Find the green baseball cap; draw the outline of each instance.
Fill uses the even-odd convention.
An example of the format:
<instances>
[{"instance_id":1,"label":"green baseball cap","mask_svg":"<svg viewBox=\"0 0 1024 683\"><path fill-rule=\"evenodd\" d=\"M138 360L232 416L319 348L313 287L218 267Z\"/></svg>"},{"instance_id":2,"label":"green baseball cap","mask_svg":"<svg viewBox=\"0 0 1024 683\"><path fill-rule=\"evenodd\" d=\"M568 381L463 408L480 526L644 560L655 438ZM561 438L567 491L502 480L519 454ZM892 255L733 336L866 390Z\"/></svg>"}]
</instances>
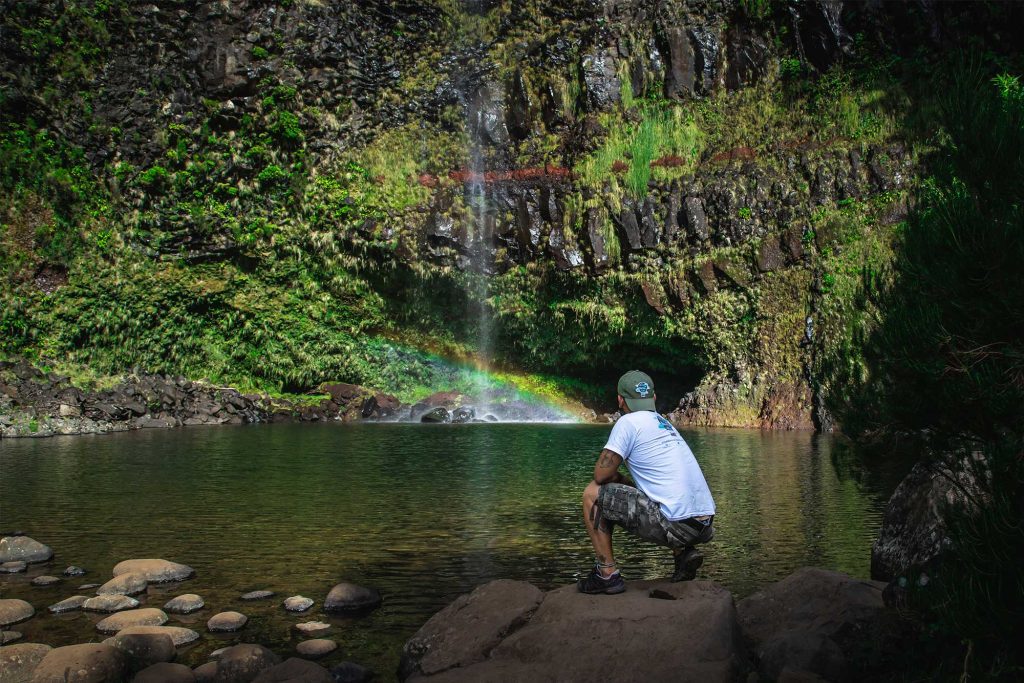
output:
<instances>
[{"instance_id":1,"label":"green baseball cap","mask_svg":"<svg viewBox=\"0 0 1024 683\"><path fill-rule=\"evenodd\" d=\"M654 389L653 380L646 373L636 370L631 370L623 375L618 382L617 389L618 395L622 396L631 411L656 411L654 396Z\"/></svg>"}]
</instances>

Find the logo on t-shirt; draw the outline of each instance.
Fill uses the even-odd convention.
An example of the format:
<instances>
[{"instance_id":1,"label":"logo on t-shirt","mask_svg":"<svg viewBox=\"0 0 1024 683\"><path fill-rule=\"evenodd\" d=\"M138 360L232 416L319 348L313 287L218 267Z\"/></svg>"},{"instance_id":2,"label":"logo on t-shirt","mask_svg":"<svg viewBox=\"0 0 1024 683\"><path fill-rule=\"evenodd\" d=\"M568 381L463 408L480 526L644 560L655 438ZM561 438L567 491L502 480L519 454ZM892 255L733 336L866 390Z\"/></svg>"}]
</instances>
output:
<instances>
[{"instance_id":1,"label":"logo on t-shirt","mask_svg":"<svg viewBox=\"0 0 1024 683\"><path fill-rule=\"evenodd\" d=\"M657 420L659 424L658 428L663 430L667 430L674 435L678 437L678 434L673 426L667 419L660 415L656 415Z\"/></svg>"}]
</instances>

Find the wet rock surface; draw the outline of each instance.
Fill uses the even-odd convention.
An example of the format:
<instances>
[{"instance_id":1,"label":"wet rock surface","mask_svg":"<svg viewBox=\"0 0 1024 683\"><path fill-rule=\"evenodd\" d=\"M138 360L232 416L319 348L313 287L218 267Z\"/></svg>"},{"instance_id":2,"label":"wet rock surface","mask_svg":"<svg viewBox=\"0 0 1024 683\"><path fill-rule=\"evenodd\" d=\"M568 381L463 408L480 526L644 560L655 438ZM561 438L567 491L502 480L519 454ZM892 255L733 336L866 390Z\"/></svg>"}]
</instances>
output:
<instances>
[{"instance_id":1,"label":"wet rock surface","mask_svg":"<svg viewBox=\"0 0 1024 683\"><path fill-rule=\"evenodd\" d=\"M48 609L51 613L58 614L82 609L85 602L89 600L89 596L76 595L49 606Z\"/></svg>"},{"instance_id":2,"label":"wet rock surface","mask_svg":"<svg viewBox=\"0 0 1024 683\"><path fill-rule=\"evenodd\" d=\"M211 632L234 632L242 629L248 621L248 617L238 612L232 611L217 613L207 621L207 629Z\"/></svg>"},{"instance_id":3,"label":"wet rock surface","mask_svg":"<svg viewBox=\"0 0 1024 683\"><path fill-rule=\"evenodd\" d=\"M163 607L164 611L170 614L190 614L203 608L205 604L203 600L199 595L193 594L184 594L171 599Z\"/></svg>"},{"instance_id":4,"label":"wet rock surface","mask_svg":"<svg viewBox=\"0 0 1024 683\"><path fill-rule=\"evenodd\" d=\"M163 626L168 620L168 616L161 610L154 608L140 608L116 613L103 619L96 624L96 629L102 633L117 633L129 627L144 626Z\"/></svg>"},{"instance_id":5,"label":"wet rock surface","mask_svg":"<svg viewBox=\"0 0 1024 683\"><path fill-rule=\"evenodd\" d=\"M176 647L189 644L199 639L200 635L196 631L180 626L152 625L140 625L138 626L129 626L118 631L117 636L124 636L138 634L165 634L170 637Z\"/></svg>"},{"instance_id":6,"label":"wet rock surface","mask_svg":"<svg viewBox=\"0 0 1024 683\"><path fill-rule=\"evenodd\" d=\"M284 609L290 612L304 612L308 610L313 606L314 602L312 599L301 596L291 596L282 602Z\"/></svg>"},{"instance_id":7,"label":"wet rock surface","mask_svg":"<svg viewBox=\"0 0 1024 683\"><path fill-rule=\"evenodd\" d=\"M303 641L296 645L296 652L302 656L315 659L323 657L337 649L337 644L334 640L320 638Z\"/></svg>"},{"instance_id":8,"label":"wet rock surface","mask_svg":"<svg viewBox=\"0 0 1024 683\"><path fill-rule=\"evenodd\" d=\"M328 612L344 613L361 612L376 608L381 604L382 598L378 590L349 583L339 583L332 588L324 601L324 610Z\"/></svg>"},{"instance_id":9,"label":"wet rock surface","mask_svg":"<svg viewBox=\"0 0 1024 683\"><path fill-rule=\"evenodd\" d=\"M88 611L111 613L135 608L140 604L138 600L125 595L117 594L109 594L88 598L82 605L82 609Z\"/></svg>"},{"instance_id":10,"label":"wet rock surface","mask_svg":"<svg viewBox=\"0 0 1024 683\"><path fill-rule=\"evenodd\" d=\"M0 679L6 683L29 683L34 671L46 655L52 649L49 645L34 643L20 643L4 646L0 651Z\"/></svg>"},{"instance_id":11,"label":"wet rock surface","mask_svg":"<svg viewBox=\"0 0 1024 683\"><path fill-rule=\"evenodd\" d=\"M194 576L195 572L193 568L183 564L162 559L133 559L123 561L114 566L112 574L116 577L128 574L136 574L146 581L156 583L160 583L185 580Z\"/></svg>"},{"instance_id":12,"label":"wet rock surface","mask_svg":"<svg viewBox=\"0 0 1024 683\"><path fill-rule=\"evenodd\" d=\"M50 547L27 536L6 536L0 539L0 563L23 562L30 564L48 561L53 557L53 551Z\"/></svg>"},{"instance_id":13,"label":"wet rock surface","mask_svg":"<svg viewBox=\"0 0 1024 683\"><path fill-rule=\"evenodd\" d=\"M127 660L123 653L110 645L99 643L91 643L56 648L47 652L34 671L31 680L35 683L100 683L126 681L128 676Z\"/></svg>"},{"instance_id":14,"label":"wet rock surface","mask_svg":"<svg viewBox=\"0 0 1024 683\"><path fill-rule=\"evenodd\" d=\"M31 618L36 613L31 604L23 600L17 599L0 599L0 626L5 627L16 624Z\"/></svg>"},{"instance_id":15,"label":"wet rock surface","mask_svg":"<svg viewBox=\"0 0 1024 683\"><path fill-rule=\"evenodd\" d=\"M97 595L115 595L136 596L146 592L148 583L146 579L142 574L136 573L128 573L117 576L103 584L96 591Z\"/></svg>"}]
</instances>

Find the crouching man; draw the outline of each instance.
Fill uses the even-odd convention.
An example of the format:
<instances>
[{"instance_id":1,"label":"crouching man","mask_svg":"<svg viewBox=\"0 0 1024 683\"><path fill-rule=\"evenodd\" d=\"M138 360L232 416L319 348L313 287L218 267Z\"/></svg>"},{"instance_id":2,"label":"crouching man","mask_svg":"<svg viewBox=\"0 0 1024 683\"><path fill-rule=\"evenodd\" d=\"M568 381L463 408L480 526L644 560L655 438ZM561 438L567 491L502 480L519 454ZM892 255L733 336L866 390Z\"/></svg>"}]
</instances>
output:
<instances>
[{"instance_id":1,"label":"crouching man","mask_svg":"<svg viewBox=\"0 0 1024 683\"><path fill-rule=\"evenodd\" d=\"M656 412L653 380L641 371L629 371L619 379L617 390L618 404L623 414L615 424L595 466L593 481L586 487L583 497L584 521L596 554L596 565L589 575L578 582L578 590L591 594L614 594L623 592L626 587L614 561L611 532L614 524L641 538L671 548L674 555L673 581L692 580L703 561L703 555L695 546L713 539L714 502L704 476L689 447L671 423ZM623 462L628 469L635 485L618 471Z\"/></svg>"}]
</instances>

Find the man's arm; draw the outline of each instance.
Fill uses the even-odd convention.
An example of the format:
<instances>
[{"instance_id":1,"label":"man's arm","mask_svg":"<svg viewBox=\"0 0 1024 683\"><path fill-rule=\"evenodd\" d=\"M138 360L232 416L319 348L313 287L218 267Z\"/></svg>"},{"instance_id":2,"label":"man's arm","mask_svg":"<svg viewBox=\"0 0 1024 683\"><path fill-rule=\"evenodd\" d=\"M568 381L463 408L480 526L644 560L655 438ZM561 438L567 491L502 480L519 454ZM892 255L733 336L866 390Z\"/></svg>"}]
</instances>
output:
<instances>
[{"instance_id":1,"label":"man's arm","mask_svg":"<svg viewBox=\"0 0 1024 683\"><path fill-rule=\"evenodd\" d=\"M622 475L618 471L623 461L621 456L613 451L606 448L602 450L594 469L594 480L597 484L601 485L609 483L628 483L628 480Z\"/></svg>"}]
</instances>

